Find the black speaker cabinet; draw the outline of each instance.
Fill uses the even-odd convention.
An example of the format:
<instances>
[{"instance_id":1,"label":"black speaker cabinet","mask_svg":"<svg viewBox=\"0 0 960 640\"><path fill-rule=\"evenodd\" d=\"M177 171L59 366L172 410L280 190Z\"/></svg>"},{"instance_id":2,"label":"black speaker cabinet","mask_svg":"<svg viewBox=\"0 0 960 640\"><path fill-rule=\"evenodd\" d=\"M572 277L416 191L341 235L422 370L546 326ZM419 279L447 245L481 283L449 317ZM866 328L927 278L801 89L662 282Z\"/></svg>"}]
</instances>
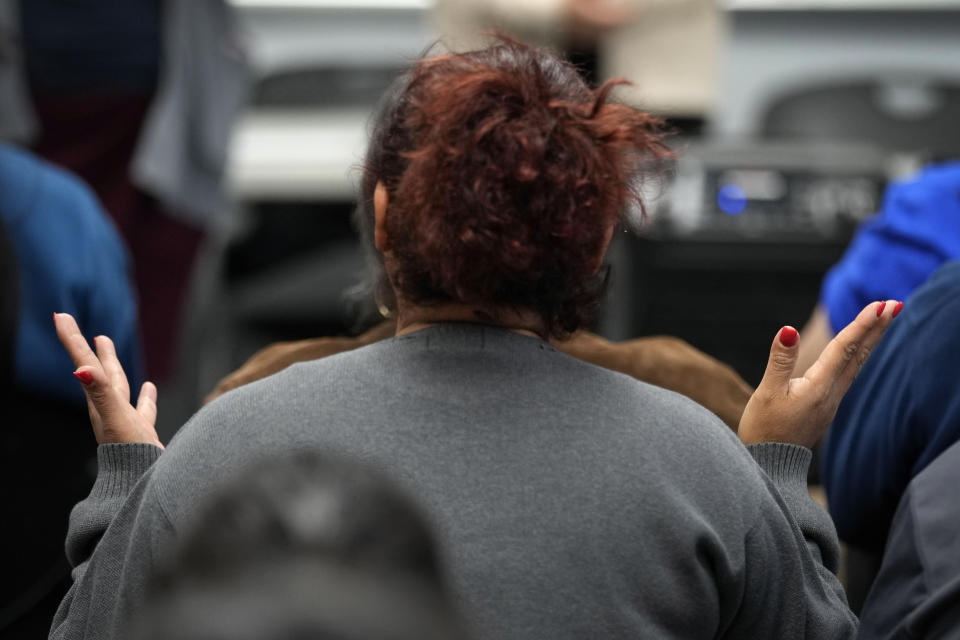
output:
<instances>
[{"instance_id":1,"label":"black speaker cabinet","mask_svg":"<svg viewBox=\"0 0 960 640\"><path fill-rule=\"evenodd\" d=\"M845 235L815 242L759 241L702 241L680 238L655 238L624 235L619 238L606 317L616 316L618 320L607 325L612 337L620 338L656 335L677 336L733 367L751 384L756 385L763 375L772 338L781 326L788 324L801 329L817 302L822 278L831 265L841 257L849 236Z\"/></svg>"}]
</instances>

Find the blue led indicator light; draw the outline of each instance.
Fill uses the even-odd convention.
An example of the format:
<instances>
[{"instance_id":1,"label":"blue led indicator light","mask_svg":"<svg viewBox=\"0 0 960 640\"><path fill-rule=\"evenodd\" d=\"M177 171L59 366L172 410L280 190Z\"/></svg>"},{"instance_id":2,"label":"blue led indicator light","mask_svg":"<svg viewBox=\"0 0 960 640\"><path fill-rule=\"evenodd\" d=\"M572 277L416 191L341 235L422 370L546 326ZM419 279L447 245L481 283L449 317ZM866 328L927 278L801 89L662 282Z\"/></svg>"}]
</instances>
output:
<instances>
[{"instance_id":1,"label":"blue led indicator light","mask_svg":"<svg viewBox=\"0 0 960 640\"><path fill-rule=\"evenodd\" d=\"M743 189L739 186L735 184L724 184L719 190L717 196L717 204L720 210L726 214L731 215L738 215L744 211L747 205L747 198Z\"/></svg>"}]
</instances>

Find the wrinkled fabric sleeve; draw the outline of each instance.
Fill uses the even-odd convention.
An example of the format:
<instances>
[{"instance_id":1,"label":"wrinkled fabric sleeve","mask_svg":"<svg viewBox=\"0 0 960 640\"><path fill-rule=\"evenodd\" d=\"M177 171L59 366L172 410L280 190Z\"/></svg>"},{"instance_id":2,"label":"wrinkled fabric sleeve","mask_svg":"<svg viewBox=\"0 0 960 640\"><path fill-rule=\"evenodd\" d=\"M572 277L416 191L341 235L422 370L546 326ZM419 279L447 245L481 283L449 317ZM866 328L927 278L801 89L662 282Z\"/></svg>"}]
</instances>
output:
<instances>
[{"instance_id":1,"label":"wrinkled fabric sleeve","mask_svg":"<svg viewBox=\"0 0 960 640\"><path fill-rule=\"evenodd\" d=\"M758 466L758 475L767 492L761 496L755 522L746 537L746 564L740 614L730 628L723 630L722 637L820 638L854 638L857 632L857 618L849 609L843 588L834 572L838 565L839 543L828 514L809 495L806 484L807 472L812 454L810 450L800 446L778 443L764 443L747 447Z\"/></svg>"},{"instance_id":2,"label":"wrinkled fabric sleeve","mask_svg":"<svg viewBox=\"0 0 960 640\"><path fill-rule=\"evenodd\" d=\"M126 608L121 600L138 595L141 590L138 585L125 585L130 590L124 594L125 575L136 574L136 567L129 567L130 562L145 561L150 555L150 545L144 547L145 551L134 555L125 553L137 543L132 533L136 528L152 530L150 536L160 536L171 529L161 510L151 503L146 481L151 468L161 455L162 449L148 444L103 444L98 449L98 475L89 496L74 507L70 517L66 541L66 553L72 568L73 584L61 603L51 625L50 638L99 638L116 637ZM108 629L114 630L112 635L103 632Z\"/></svg>"},{"instance_id":3,"label":"wrinkled fabric sleeve","mask_svg":"<svg viewBox=\"0 0 960 640\"><path fill-rule=\"evenodd\" d=\"M831 573L836 573L839 567L839 543L836 531L828 512L811 497L807 484L807 473L812 457L811 450L801 446L779 443L764 443L749 446L748 450L772 482L793 518L803 533L807 547L813 557Z\"/></svg>"}]
</instances>

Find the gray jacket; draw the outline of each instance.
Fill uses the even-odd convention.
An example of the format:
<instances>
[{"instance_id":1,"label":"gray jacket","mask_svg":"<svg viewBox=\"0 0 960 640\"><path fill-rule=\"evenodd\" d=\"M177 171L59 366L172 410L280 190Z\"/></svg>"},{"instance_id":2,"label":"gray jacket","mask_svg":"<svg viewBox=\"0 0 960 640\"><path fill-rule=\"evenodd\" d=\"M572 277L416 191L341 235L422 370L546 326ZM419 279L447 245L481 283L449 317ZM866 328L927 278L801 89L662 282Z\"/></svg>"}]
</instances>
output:
<instances>
[{"instance_id":1,"label":"gray jacket","mask_svg":"<svg viewBox=\"0 0 960 640\"><path fill-rule=\"evenodd\" d=\"M250 84L250 71L237 35L237 26L230 8L223 0L166 0L164 7L163 59L159 86L140 135L131 168L133 182L163 202L169 212L199 226L207 226L227 207L222 182L233 120L247 100ZM29 143L38 132L38 123L29 99L22 59L14 49L0 66L0 139ZM0 0L0 30L10 42L16 43L19 25L17 0Z\"/></svg>"}]
</instances>

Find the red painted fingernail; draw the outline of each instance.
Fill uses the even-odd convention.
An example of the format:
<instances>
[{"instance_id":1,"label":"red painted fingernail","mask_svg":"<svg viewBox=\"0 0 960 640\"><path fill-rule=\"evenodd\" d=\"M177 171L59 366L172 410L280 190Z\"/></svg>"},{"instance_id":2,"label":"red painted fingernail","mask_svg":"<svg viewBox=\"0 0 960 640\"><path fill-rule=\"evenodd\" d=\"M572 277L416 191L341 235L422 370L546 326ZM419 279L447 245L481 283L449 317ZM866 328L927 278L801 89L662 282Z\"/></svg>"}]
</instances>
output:
<instances>
[{"instance_id":1,"label":"red painted fingernail","mask_svg":"<svg viewBox=\"0 0 960 640\"><path fill-rule=\"evenodd\" d=\"M796 344L798 337L798 332L794 327L786 326L781 329L779 337L781 344L787 347L791 347Z\"/></svg>"},{"instance_id":2,"label":"red painted fingernail","mask_svg":"<svg viewBox=\"0 0 960 640\"><path fill-rule=\"evenodd\" d=\"M897 303L897 304L894 308L893 312L892 313L892 317L896 317L898 314L902 309L904 305L905 304L901 301Z\"/></svg>"},{"instance_id":3,"label":"red painted fingernail","mask_svg":"<svg viewBox=\"0 0 960 640\"><path fill-rule=\"evenodd\" d=\"M886 304L886 302L885 301L881 301L879 306L877 310L877 317L881 316Z\"/></svg>"},{"instance_id":4,"label":"red painted fingernail","mask_svg":"<svg viewBox=\"0 0 960 640\"><path fill-rule=\"evenodd\" d=\"M73 374L79 381L85 385L89 385L93 382L93 378L92 374L88 371L75 371Z\"/></svg>"}]
</instances>

